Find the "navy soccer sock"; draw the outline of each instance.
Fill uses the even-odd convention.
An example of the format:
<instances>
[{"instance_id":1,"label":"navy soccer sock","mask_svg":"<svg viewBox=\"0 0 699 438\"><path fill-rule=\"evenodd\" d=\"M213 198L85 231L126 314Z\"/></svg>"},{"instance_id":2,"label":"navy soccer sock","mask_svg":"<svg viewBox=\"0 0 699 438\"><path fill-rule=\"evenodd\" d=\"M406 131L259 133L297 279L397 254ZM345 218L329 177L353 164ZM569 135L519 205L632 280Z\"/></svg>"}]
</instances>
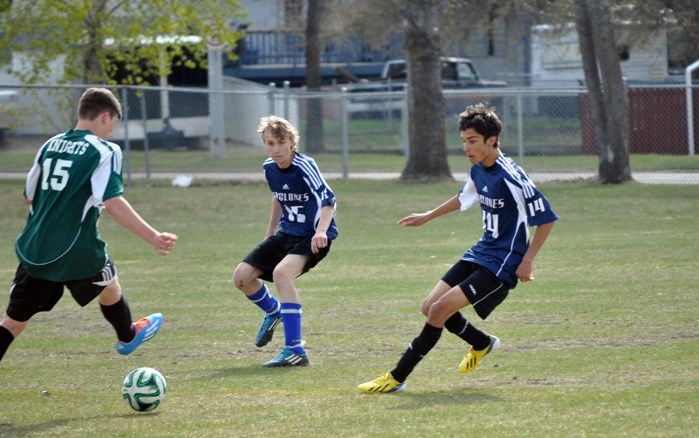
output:
<instances>
[{"instance_id":1,"label":"navy soccer sock","mask_svg":"<svg viewBox=\"0 0 699 438\"><path fill-rule=\"evenodd\" d=\"M100 304L100 308L104 316L110 323L116 331L117 337L121 342L129 342L133 339L135 334L133 329L131 312L126 299L122 296L118 302L112 305L108 306Z\"/></svg>"},{"instance_id":2,"label":"navy soccer sock","mask_svg":"<svg viewBox=\"0 0 699 438\"><path fill-rule=\"evenodd\" d=\"M441 336L442 329L438 328L426 323L423 328L421 333L414 339L398 362L396 366L391 372L394 379L400 382L404 382L411 373L415 367L422 359L436 344Z\"/></svg>"},{"instance_id":3,"label":"navy soccer sock","mask_svg":"<svg viewBox=\"0 0 699 438\"><path fill-rule=\"evenodd\" d=\"M456 335L466 342L473 346L474 350L481 350L487 348L490 343L490 337L486 334L478 329L469 322L460 312L457 312L445 322L445 328L450 332Z\"/></svg>"},{"instance_id":4,"label":"navy soccer sock","mask_svg":"<svg viewBox=\"0 0 699 438\"><path fill-rule=\"evenodd\" d=\"M0 362L10 345L15 339L11 332L3 326L0 326Z\"/></svg>"}]
</instances>

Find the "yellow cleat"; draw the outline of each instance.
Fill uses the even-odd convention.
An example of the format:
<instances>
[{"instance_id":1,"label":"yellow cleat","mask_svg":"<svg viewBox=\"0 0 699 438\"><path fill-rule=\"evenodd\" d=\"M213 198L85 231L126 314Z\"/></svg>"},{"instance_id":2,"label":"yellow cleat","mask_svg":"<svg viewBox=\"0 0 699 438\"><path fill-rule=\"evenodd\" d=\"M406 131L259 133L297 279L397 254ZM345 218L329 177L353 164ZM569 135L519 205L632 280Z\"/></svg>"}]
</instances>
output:
<instances>
[{"instance_id":1,"label":"yellow cleat","mask_svg":"<svg viewBox=\"0 0 699 438\"><path fill-rule=\"evenodd\" d=\"M402 391L406 388L405 382L399 382L395 380L390 372L388 372L374 380L360 384L358 387L361 391L368 393L386 393Z\"/></svg>"},{"instance_id":2,"label":"yellow cleat","mask_svg":"<svg viewBox=\"0 0 699 438\"><path fill-rule=\"evenodd\" d=\"M488 347L482 350L475 350L471 347L468 354L463 359L459 366L459 373L467 373L472 371L476 369L483 357L487 354L496 349L500 346L500 339L494 336L490 336L490 343Z\"/></svg>"}]
</instances>

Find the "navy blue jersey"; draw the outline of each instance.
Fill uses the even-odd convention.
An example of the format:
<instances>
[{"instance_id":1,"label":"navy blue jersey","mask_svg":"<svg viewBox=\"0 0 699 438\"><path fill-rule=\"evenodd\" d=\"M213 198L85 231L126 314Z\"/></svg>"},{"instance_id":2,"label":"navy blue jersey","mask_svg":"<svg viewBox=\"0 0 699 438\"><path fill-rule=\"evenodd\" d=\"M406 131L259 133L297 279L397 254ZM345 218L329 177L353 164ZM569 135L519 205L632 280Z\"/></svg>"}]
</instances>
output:
<instances>
[{"instance_id":1,"label":"navy blue jersey","mask_svg":"<svg viewBox=\"0 0 699 438\"><path fill-rule=\"evenodd\" d=\"M273 195L281 205L282 211L279 227L279 231L286 234L297 236L314 236L320 218L321 208L325 206L335 206L335 195L327 184L313 159L301 153L297 153L288 168L281 170L271 158L266 160L263 165L264 174ZM329 240L335 239L339 233L333 218L326 233Z\"/></svg>"},{"instance_id":2,"label":"navy blue jersey","mask_svg":"<svg viewBox=\"0 0 699 438\"><path fill-rule=\"evenodd\" d=\"M555 221L559 218L551 208L547 199L536 187L523 170L507 156L500 156L492 167L487 168L481 164L472 166L468 181L459 193L462 211L471 207L475 202L479 202L482 212L484 233L480 240L463 255L461 259L484 266L504 282L513 287L517 284L516 271L529 245L529 226L535 226Z\"/></svg>"}]
</instances>

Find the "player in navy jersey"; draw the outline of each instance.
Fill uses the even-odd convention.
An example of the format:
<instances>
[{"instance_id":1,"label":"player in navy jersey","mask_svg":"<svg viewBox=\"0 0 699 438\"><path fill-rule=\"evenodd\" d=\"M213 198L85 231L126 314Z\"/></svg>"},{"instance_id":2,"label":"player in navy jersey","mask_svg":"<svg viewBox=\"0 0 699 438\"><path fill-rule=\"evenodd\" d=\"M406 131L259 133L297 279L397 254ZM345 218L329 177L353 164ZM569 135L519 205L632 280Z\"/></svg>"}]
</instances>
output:
<instances>
[{"instance_id":1,"label":"player in navy jersey","mask_svg":"<svg viewBox=\"0 0 699 438\"><path fill-rule=\"evenodd\" d=\"M419 362L436 345L444 328L469 344L471 348L457 369L462 373L473 371L485 355L499 347L499 339L476 328L459 310L470 304L480 318L485 319L507 297L509 290L514 288L518 281L527 282L533 280L533 261L547 238L557 218L548 201L519 166L501 152L498 141L503 125L493 109L481 104L468 107L460 116L459 127L464 151L472 165L468 181L460 192L431 211L415 213L402 219L397 223L409 227L420 226L435 218L457 210L463 211L478 203L482 211L484 235L448 270L422 303L421 311L428 319L421 332L411 343L393 370L373 380L359 385L359 390L370 393L386 393L404 390L405 381ZM530 241L529 226L537 227Z\"/></svg>"},{"instance_id":2,"label":"player in navy jersey","mask_svg":"<svg viewBox=\"0 0 699 438\"><path fill-rule=\"evenodd\" d=\"M158 232L143 219L123 196L121 148L107 140L122 114L121 104L111 91L103 88L89 88L82 95L78 104L78 121L73 129L49 139L37 152L34 163L27 176L24 194L30 209L25 227L16 240L15 249L20 262L10 292L9 304L0 323L0 360L14 340L27 326L31 317L40 311L50 311L61 298L65 287L81 307L98 297L102 313L113 327L117 335L116 348L120 354L128 355L159 331L163 318L159 312L132 323L129 305L123 296L116 269L99 234L98 222L102 209L106 209L118 223L150 244L162 255L168 255L177 241L177 235Z\"/></svg>"},{"instance_id":3,"label":"player in navy jersey","mask_svg":"<svg viewBox=\"0 0 699 438\"><path fill-rule=\"evenodd\" d=\"M255 340L256 346L262 347L271 341L275 329L281 321L284 327L285 345L279 355L263 364L264 367L307 366L309 362L302 337L302 306L293 280L310 270L328 254L332 241L339 235L334 219L336 208L335 195L324 179L314 160L298 151L298 132L290 122L277 116L270 116L261 118L258 131L270 157L263 164L263 171L272 194L270 220L264 241L251 251L237 267L233 275L233 284L266 314ZM262 280L273 282L279 296L278 300Z\"/></svg>"}]
</instances>

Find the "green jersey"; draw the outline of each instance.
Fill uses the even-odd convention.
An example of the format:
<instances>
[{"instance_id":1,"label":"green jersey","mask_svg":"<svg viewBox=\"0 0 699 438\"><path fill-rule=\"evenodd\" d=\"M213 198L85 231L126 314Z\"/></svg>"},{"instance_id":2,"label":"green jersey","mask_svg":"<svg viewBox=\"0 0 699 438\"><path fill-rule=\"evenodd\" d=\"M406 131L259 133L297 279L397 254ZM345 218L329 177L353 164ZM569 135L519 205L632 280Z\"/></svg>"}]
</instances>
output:
<instances>
[{"instance_id":1,"label":"green jersey","mask_svg":"<svg viewBox=\"0 0 699 438\"><path fill-rule=\"evenodd\" d=\"M16 240L16 254L30 276L58 282L88 278L97 274L105 265L108 258L105 242L100 239L98 222L104 201L123 195L123 183L121 173L122 156L120 146L104 140L88 131L71 129L48 140L37 152L34 163L27 176L24 194L31 204L26 226Z\"/></svg>"}]
</instances>

